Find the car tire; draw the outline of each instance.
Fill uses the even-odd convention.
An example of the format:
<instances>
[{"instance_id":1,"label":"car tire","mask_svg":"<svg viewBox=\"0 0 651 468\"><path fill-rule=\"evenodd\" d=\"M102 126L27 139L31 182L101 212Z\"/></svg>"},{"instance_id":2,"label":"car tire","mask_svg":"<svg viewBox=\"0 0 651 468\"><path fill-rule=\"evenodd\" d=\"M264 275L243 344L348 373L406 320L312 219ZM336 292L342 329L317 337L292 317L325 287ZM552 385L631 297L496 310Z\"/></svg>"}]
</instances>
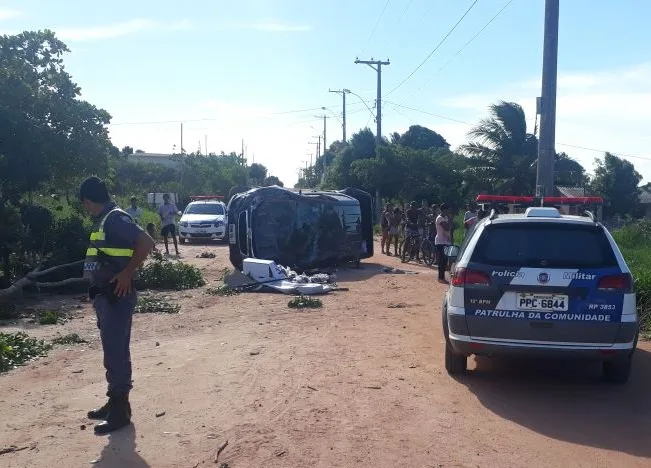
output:
<instances>
[{"instance_id":1,"label":"car tire","mask_svg":"<svg viewBox=\"0 0 651 468\"><path fill-rule=\"evenodd\" d=\"M446 370L449 375L458 375L464 373L467 369L467 356L461 354L455 353L450 344L446 339L445 358L445 364Z\"/></svg>"},{"instance_id":2,"label":"car tire","mask_svg":"<svg viewBox=\"0 0 651 468\"><path fill-rule=\"evenodd\" d=\"M632 354L624 358L611 361L605 361L602 363L604 380L611 383L622 384L626 383L629 379L632 366Z\"/></svg>"}]
</instances>

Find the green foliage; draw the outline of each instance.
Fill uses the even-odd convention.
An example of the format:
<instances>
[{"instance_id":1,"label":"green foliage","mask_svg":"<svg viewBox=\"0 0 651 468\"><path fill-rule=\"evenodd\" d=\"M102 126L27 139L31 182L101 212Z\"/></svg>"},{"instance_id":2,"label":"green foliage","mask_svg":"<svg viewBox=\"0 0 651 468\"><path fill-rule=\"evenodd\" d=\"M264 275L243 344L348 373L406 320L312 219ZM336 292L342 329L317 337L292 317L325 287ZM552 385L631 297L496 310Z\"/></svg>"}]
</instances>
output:
<instances>
[{"instance_id":1,"label":"green foliage","mask_svg":"<svg viewBox=\"0 0 651 468\"><path fill-rule=\"evenodd\" d=\"M434 131L419 125L412 125L405 133L396 139L395 143L415 149L426 150L433 148L437 149L439 148L448 149L450 145L447 142L443 137Z\"/></svg>"},{"instance_id":2,"label":"green foliage","mask_svg":"<svg viewBox=\"0 0 651 468\"><path fill-rule=\"evenodd\" d=\"M305 296L301 295L302 296L297 296L292 299L288 302L288 308L321 308L323 304L321 300L317 298L313 298L309 296Z\"/></svg>"},{"instance_id":3,"label":"green foliage","mask_svg":"<svg viewBox=\"0 0 651 468\"><path fill-rule=\"evenodd\" d=\"M237 294L241 291L232 288L226 284L222 284L215 287L210 287L205 290L206 294L217 296L232 296Z\"/></svg>"},{"instance_id":4,"label":"green foliage","mask_svg":"<svg viewBox=\"0 0 651 468\"><path fill-rule=\"evenodd\" d=\"M134 311L136 313L160 313L175 314L180 311L180 305L167 301L162 298L154 296L140 296Z\"/></svg>"},{"instance_id":5,"label":"green foliage","mask_svg":"<svg viewBox=\"0 0 651 468\"><path fill-rule=\"evenodd\" d=\"M144 289L169 290L183 290L197 288L205 285L205 281L200 270L194 266L178 261L169 260L158 254L154 254L154 260L146 264L142 269L137 284L139 288Z\"/></svg>"},{"instance_id":6,"label":"green foliage","mask_svg":"<svg viewBox=\"0 0 651 468\"><path fill-rule=\"evenodd\" d=\"M29 361L38 357L44 356L51 347L42 340L33 339L23 332L10 334L0 333L0 372L6 372Z\"/></svg>"},{"instance_id":7,"label":"green foliage","mask_svg":"<svg viewBox=\"0 0 651 468\"><path fill-rule=\"evenodd\" d=\"M636 171L632 163L609 153L606 153L603 161L599 160L595 160L595 168L594 175L591 185L592 192L604 198L604 216L625 215L637 215L639 208L639 198L638 185L642 178L640 174Z\"/></svg>"},{"instance_id":8,"label":"green foliage","mask_svg":"<svg viewBox=\"0 0 651 468\"><path fill-rule=\"evenodd\" d=\"M628 265L634 277L634 283L637 299L637 303L638 313L640 317L642 333L648 338L651 338L651 221L647 220L642 220L627 226L620 230L613 232L613 236L617 242Z\"/></svg>"},{"instance_id":9,"label":"green foliage","mask_svg":"<svg viewBox=\"0 0 651 468\"><path fill-rule=\"evenodd\" d=\"M52 345L60 345L81 344L88 343L86 339L81 338L77 333L67 334L62 336L58 336L52 340Z\"/></svg>"},{"instance_id":10,"label":"green foliage","mask_svg":"<svg viewBox=\"0 0 651 468\"><path fill-rule=\"evenodd\" d=\"M53 310L43 310L38 312L38 320L40 325L53 325L58 324L61 318L60 315L57 311Z\"/></svg>"}]
</instances>

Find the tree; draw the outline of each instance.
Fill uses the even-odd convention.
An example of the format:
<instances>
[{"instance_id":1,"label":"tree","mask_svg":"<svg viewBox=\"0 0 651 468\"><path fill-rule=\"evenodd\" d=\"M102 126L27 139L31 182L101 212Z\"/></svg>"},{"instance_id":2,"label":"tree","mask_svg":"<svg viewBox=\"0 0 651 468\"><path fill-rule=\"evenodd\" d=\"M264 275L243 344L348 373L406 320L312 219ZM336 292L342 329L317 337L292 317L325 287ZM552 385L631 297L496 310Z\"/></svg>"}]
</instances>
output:
<instances>
[{"instance_id":1,"label":"tree","mask_svg":"<svg viewBox=\"0 0 651 468\"><path fill-rule=\"evenodd\" d=\"M134 154L134 151L132 147L128 146L124 146L120 151L120 155L125 157L130 155Z\"/></svg>"},{"instance_id":2,"label":"tree","mask_svg":"<svg viewBox=\"0 0 651 468\"><path fill-rule=\"evenodd\" d=\"M397 143L411 148L424 150L432 148L443 148L448 149L449 145L443 137L434 131L419 125L412 125L404 134L399 137ZM395 139L392 135L392 143Z\"/></svg>"},{"instance_id":3,"label":"tree","mask_svg":"<svg viewBox=\"0 0 651 468\"><path fill-rule=\"evenodd\" d=\"M108 113L79 98L80 90L65 70L62 57L69 50L65 44L57 39L52 31L25 32L11 36L0 36L0 175L0 191L3 202L8 199L15 202L26 192L36 190L42 183L55 179L58 185L67 188L73 186L85 175L91 173L104 174L107 168L107 158L113 149L106 126L111 119Z\"/></svg>"},{"instance_id":4,"label":"tree","mask_svg":"<svg viewBox=\"0 0 651 468\"><path fill-rule=\"evenodd\" d=\"M582 165L567 155L567 154L563 152L556 154L554 166L554 184L558 186L583 187L587 184L589 179Z\"/></svg>"},{"instance_id":5,"label":"tree","mask_svg":"<svg viewBox=\"0 0 651 468\"><path fill-rule=\"evenodd\" d=\"M639 190L638 185L642 178L640 174L636 171L632 163L607 152L602 161L596 158L594 176L590 186L592 192L604 198L604 216L608 217L617 215L624 216L637 216L639 211Z\"/></svg>"},{"instance_id":6,"label":"tree","mask_svg":"<svg viewBox=\"0 0 651 468\"><path fill-rule=\"evenodd\" d=\"M280 187L284 187L284 185L282 181L276 176L271 175L273 176L268 176L264 181L264 186L271 186L275 185Z\"/></svg>"},{"instance_id":7,"label":"tree","mask_svg":"<svg viewBox=\"0 0 651 468\"><path fill-rule=\"evenodd\" d=\"M249 166L249 177L254 185L261 185L264 181L267 176L267 169L263 164L254 163Z\"/></svg>"},{"instance_id":8,"label":"tree","mask_svg":"<svg viewBox=\"0 0 651 468\"><path fill-rule=\"evenodd\" d=\"M473 141L460 147L461 152L470 157L470 166L465 172L466 176L476 188L481 190L485 189L500 193L519 195L531 194L535 192L535 164L537 153L537 140L535 136L527 132L525 115L521 106L516 103L502 101L489 107L490 117L483 120L467 134Z\"/></svg>"}]
</instances>

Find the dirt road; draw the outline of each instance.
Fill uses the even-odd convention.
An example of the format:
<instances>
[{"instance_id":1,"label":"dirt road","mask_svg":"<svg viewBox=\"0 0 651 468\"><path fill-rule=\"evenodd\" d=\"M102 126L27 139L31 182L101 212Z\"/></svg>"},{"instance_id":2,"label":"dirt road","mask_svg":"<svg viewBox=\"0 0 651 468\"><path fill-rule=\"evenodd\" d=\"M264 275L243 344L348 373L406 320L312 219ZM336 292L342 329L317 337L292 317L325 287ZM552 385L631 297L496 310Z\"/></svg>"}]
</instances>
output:
<instances>
[{"instance_id":1,"label":"dirt road","mask_svg":"<svg viewBox=\"0 0 651 468\"><path fill-rule=\"evenodd\" d=\"M23 450L0 455L0 466L7 467L110 467L220 467L329 467L651 467L651 345L640 344L630 384L619 388L600 383L600 367L563 363L514 363L471 360L472 371L456 381L444 371L440 308L443 292L432 270L414 265L402 267L396 259L379 255L363 263L363 269L340 271L339 282L350 290L323 297L324 309L303 312L287 308L287 296L251 293L230 297L210 297L197 290L174 295L182 305L181 315L139 315L135 318L132 351L134 367L134 426L108 437L95 437L85 412L104 399L104 380L98 336L88 304L75 313L79 316L62 326L30 328L30 335L44 336L75 331L91 343L56 348L49 356L0 377L0 448L13 445ZM216 281L222 268L228 265L225 246L185 246L181 255L203 268L209 281ZM382 265L405 268L418 274L384 274ZM204 250L217 252L218 259L195 259ZM228 440L228 444L215 464L216 449Z\"/></svg>"}]
</instances>

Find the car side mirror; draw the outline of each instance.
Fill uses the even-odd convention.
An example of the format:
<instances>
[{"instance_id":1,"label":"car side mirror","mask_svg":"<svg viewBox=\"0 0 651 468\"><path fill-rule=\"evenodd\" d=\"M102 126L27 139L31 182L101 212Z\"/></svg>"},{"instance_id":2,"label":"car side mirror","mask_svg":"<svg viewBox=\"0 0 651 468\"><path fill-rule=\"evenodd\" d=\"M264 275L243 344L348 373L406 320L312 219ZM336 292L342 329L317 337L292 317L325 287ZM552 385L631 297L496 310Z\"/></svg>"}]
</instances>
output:
<instances>
[{"instance_id":1,"label":"car side mirror","mask_svg":"<svg viewBox=\"0 0 651 468\"><path fill-rule=\"evenodd\" d=\"M444 249L444 253L446 257L452 259L456 259L458 256L460 250L459 246L453 245L449 245L451 246L446 246Z\"/></svg>"},{"instance_id":2,"label":"car side mirror","mask_svg":"<svg viewBox=\"0 0 651 468\"><path fill-rule=\"evenodd\" d=\"M183 212L179 211L178 210L177 215L181 216L183 214L181 213Z\"/></svg>"}]
</instances>

